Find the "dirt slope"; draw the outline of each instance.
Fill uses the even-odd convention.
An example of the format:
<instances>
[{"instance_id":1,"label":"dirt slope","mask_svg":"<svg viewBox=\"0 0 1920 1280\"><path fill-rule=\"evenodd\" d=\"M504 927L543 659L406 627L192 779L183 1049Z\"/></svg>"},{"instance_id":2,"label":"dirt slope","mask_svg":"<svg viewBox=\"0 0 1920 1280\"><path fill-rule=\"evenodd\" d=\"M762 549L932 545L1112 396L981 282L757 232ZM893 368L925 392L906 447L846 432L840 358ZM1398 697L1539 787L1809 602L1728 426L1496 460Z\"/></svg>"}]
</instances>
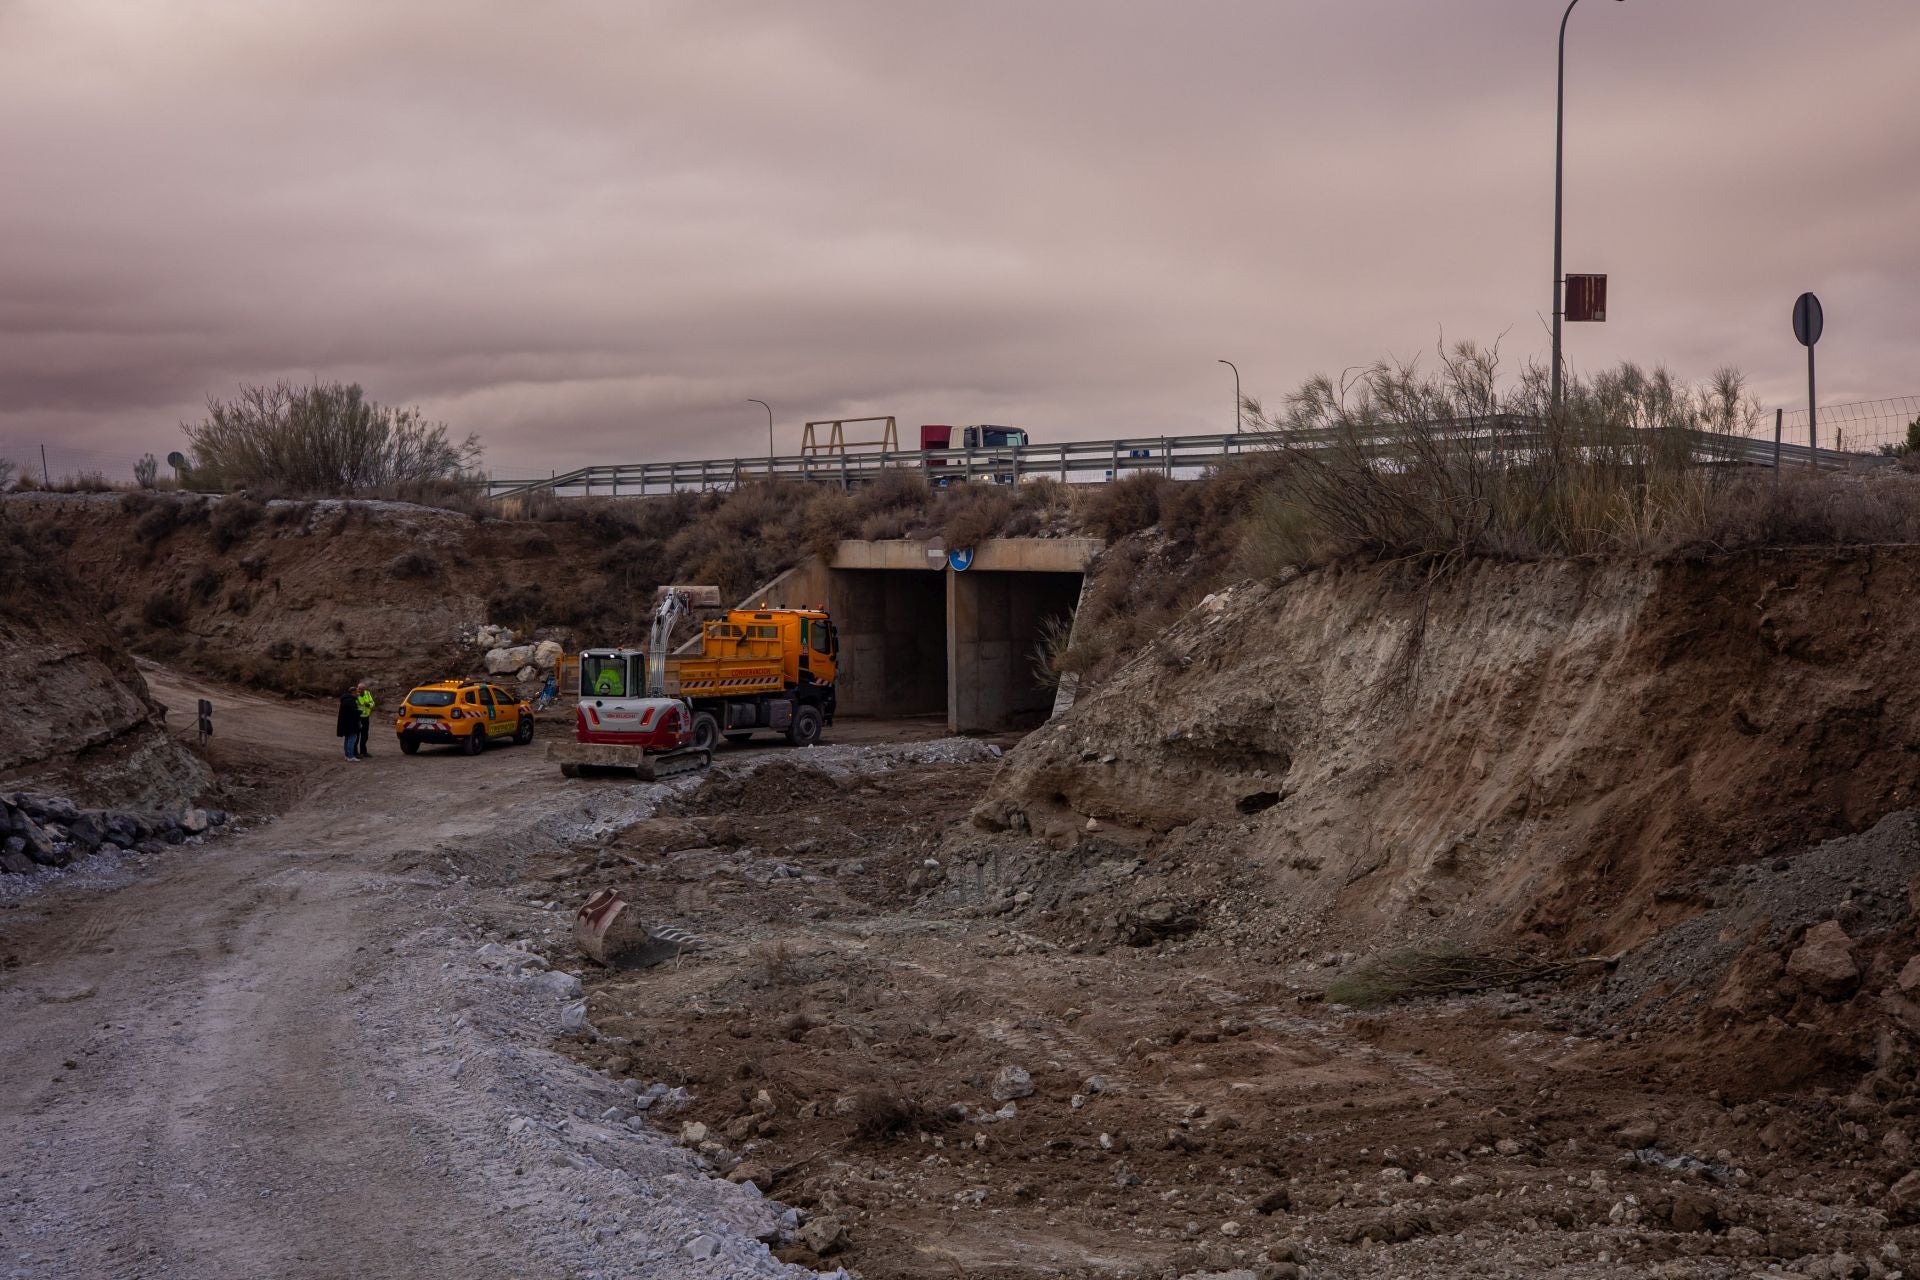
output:
<instances>
[{"instance_id":1,"label":"dirt slope","mask_svg":"<svg viewBox=\"0 0 1920 1280\"><path fill-rule=\"evenodd\" d=\"M1274 586L1246 585L1215 598L1011 756L979 812L985 826L1026 826L1062 845L1078 841L1087 819L1186 837L1201 829L1234 837L1237 855L1263 878L1273 909L1346 943L1416 933L1534 932L1572 949L1619 950L1663 924L1659 890L1712 869L1865 827L1915 799L1914 752L1920 749L1920 679L1911 660L1920 622L1909 603L1920 584L1920 548L1759 554L1695 564L1473 564L1425 592L1388 572L1310 575Z\"/></svg>"},{"instance_id":2,"label":"dirt slope","mask_svg":"<svg viewBox=\"0 0 1920 1280\"><path fill-rule=\"evenodd\" d=\"M64 795L84 805L170 810L183 806L206 786L211 775L202 760L167 735L164 708L150 694L130 654L118 649L92 609L86 592L57 570L58 544L8 520L0 519L0 705L7 708L6 731L0 734L0 791L41 791Z\"/></svg>"}]
</instances>

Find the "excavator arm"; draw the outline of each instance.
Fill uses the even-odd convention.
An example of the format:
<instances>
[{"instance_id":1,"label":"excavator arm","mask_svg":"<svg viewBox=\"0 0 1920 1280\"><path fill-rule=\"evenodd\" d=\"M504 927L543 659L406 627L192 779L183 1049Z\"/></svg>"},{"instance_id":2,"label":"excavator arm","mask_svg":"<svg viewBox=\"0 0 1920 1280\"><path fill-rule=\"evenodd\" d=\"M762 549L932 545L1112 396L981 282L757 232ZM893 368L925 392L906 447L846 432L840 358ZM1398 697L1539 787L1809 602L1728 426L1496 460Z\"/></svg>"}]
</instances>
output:
<instances>
[{"instance_id":1,"label":"excavator arm","mask_svg":"<svg viewBox=\"0 0 1920 1280\"><path fill-rule=\"evenodd\" d=\"M666 666L672 632L676 623L690 608L683 592L664 590L654 612L650 636L647 670L647 697L666 697Z\"/></svg>"}]
</instances>

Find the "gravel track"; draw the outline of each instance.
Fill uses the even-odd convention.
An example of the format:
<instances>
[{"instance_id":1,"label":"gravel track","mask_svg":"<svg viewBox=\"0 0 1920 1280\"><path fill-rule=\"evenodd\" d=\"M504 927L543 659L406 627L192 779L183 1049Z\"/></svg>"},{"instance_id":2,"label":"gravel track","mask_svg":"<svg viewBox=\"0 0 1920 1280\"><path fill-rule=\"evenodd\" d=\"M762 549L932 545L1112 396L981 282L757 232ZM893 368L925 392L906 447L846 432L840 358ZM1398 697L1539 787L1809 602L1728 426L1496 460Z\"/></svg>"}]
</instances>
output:
<instances>
[{"instance_id":1,"label":"gravel track","mask_svg":"<svg viewBox=\"0 0 1920 1280\"><path fill-rule=\"evenodd\" d=\"M102 879L76 875L14 900L0 916L0 1013L7 1067L0 1108L0 1276L16 1277L684 1277L805 1276L768 1253L783 1208L709 1174L663 1135L593 1119L622 1098L610 1081L549 1051L564 1000L538 990L535 975L486 968L460 918L521 853L644 817L671 787L561 782L533 750L496 750L474 760L436 753L408 760L379 740L371 762L341 762L325 712L256 699L223 699L222 733L304 756L305 794L278 820ZM190 707L198 687L149 673L160 697Z\"/></svg>"}]
</instances>

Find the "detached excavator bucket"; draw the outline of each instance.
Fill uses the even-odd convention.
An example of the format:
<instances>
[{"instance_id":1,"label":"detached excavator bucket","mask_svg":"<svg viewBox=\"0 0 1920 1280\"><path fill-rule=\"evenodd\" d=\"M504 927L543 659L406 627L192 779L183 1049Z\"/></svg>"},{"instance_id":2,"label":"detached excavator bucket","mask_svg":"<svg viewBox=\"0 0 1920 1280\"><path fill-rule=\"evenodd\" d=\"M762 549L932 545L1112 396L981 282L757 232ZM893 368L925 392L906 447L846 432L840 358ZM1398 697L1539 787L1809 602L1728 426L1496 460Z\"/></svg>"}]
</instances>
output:
<instances>
[{"instance_id":1,"label":"detached excavator bucket","mask_svg":"<svg viewBox=\"0 0 1920 1280\"><path fill-rule=\"evenodd\" d=\"M691 940L676 930L668 929L656 935L641 919L638 911L625 901L618 890L603 888L589 897L576 914L573 931L576 944L584 954L603 966L620 969L645 968L677 958Z\"/></svg>"}]
</instances>

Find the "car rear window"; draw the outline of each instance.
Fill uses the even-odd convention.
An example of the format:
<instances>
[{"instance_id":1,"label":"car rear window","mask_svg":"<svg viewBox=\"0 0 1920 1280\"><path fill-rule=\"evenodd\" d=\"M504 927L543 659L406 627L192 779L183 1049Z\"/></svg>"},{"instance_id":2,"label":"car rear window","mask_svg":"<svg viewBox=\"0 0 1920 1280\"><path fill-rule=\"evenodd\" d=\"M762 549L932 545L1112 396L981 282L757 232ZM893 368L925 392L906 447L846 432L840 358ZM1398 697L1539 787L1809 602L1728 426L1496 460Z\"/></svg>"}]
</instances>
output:
<instances>
[{"instance_id":1,"label":"car rear window","mask_svg":"<svg viewBox=\"0 0 1920 1280\"><path fill-rule=\"evenodd\" d=\"M409 694L407 701L409 705L420 707L439 707L451 705L456 697L451 691L431 690L416 690Z\"/></svg>"}]
</instances>

